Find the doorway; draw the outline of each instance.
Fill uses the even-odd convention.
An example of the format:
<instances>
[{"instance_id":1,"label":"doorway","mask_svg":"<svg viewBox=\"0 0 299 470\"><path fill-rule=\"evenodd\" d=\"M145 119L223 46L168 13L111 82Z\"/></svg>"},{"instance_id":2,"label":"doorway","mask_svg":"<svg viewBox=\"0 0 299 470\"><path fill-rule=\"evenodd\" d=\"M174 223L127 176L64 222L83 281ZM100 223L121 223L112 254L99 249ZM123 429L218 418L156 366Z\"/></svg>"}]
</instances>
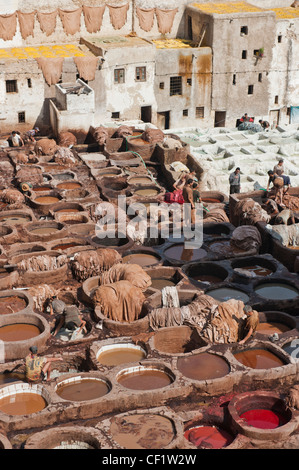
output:
<instances>
[{"instance_id":1,"label":"doorway","mask_svg":"<svg viewBox=\"0 0 299 470\"><path fill-rule=\"evenodd\" d=\"M170 111L167 111L163 112L157 113L157 123L159 128L162 129L169 129L170 127Z\"/></svg>"},{"instance_id":2,"label":"doorway","mask_svg":"<svg viewBox=\"0 0 299 470\"><path fill-rule=\"evenodd\" d=\"M214 127L225 127L226 113L226 111L215 111L215 114Z\"/></svg>"},{"instance_id":3,"label":"doorway","mask_svg":"<svg viewBox=\"0 0 299 470\"><path fill-rule=\"evenodd\" d=\"M271 128L274 128L279 124L280 110L270 110L269 115L269 123Z\"/></svg>"},{"instance_id":4,"label":"doorway","mask_svg":"<svg viewBox=\"0 0 299 470\"><path fill-rule=\"evenodd\" d=\"M152 107L150 106L144 106L142 107L141 108L141 119L143 122L147 122L150 123L152 119Z\"/></svg>"}]
</instances>

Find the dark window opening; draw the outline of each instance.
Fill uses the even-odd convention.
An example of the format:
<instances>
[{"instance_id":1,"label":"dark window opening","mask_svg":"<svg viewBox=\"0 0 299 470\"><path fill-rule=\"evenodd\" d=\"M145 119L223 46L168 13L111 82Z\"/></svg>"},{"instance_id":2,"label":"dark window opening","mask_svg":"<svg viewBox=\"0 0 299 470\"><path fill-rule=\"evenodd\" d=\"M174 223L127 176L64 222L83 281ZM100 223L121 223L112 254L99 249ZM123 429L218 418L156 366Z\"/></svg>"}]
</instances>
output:
<instances>
[{"instance_id":1,"label":"dark window opening","mask_svg":"<svg viewBox=\"0 0 299 470\"><path fill-rule=\"evenodd\" d=\"M118 119L120 117L120 113L118 112L112 112L111 114L111 118L114 119Z\"/></svg>"},{"instance_id":2,"label":"dark window opening","mask_svg":"<svg viewBox=\"0 0 299 470\"><path fill-rule=\"evenodd\" d=\"M233 85L236 85L236 74L233 74L233 82L232 80Z\"/></svg>"},{"instance_id":3,"label":"dark window opening","mask_svg":"<svg viewBox=\"0 0 299 470\"><path fill-rule=\"evenodd\" d=\"M193 38L192 23L192 17L190 16L188 16L188 39L192 40Z\"/></svg>"},{"instance_id":4,"label":"dark window opening","mask_svg":"<svg viewBox=\"0 0 299 470\"><path fill-rule=\"evenodd\" d=\"M32 88L32 83L31 78L28 78L27 81L28 88Z\"/></svg>"},{"instance_id":5,"label":"dark window opening","mask_svg":"<svg viewBox=\"0 0 299 470\"><path fill-rule=\"evenodd\" d=\"M254 86L253 85L249 85L248 88L248 94L250 95L254 94L253 93Z\"/></svg>"},{"instance_id":6,"label":"dark window opening","mask_svg":"<svg viewBox=\"0 0 299 470\"><path fill-rule=\"evenodd\" d=\"M275 101L275 104L279 104L278 103L279 98L277 94L275 97L274 103Z\"/></svg>"},{"instance_id":7,"label":"dark window opening","mask_svg":"<svg viewBox=\"0 0 299 470\"><path fill-rule=\"evenodd\" d=\"M19 112L18 115L18 123L25 123L25 111L21 112Z\"/></svg>"},{"instance_id":8,"label":"dark window opening","mask_svg":"<svg viewBox=\"0 0 299 470\"><path fill-rule=\"evenodd\" d=\"M192 84L192 78L187 78L187 84L191 86Z\"/></svg>"},{"instance_id":9,"label":"dark window opening","mask_svg":"<svg viewBox=\"0 0 299 470\"><path fill-rule=\"evenodd\" d=\"M278 43L281 43L282 41L282 35L278 35L277 39Z\"/></svg>"},{"instance_id":10,"label":"dark window opening","mask_svg":"<svg viewBox=\"0 0 299 470\"><path fill-rule=\"evenodd\" d=\"M184 109L186 110L183 110L183 116L188 116L188 109Z\"/></svg>"},{"instance_id":11,"label":"dark window opening","mask_svg":"<svg viewBox=\"0 0 299 470\"><path fill-rule=\"evenodd\" d=\"M242 53L242 59L246 59L247 57L247 50L243 50Z\"/></svg>"},{"instance_id":12,"label":"dark window opening","mask_svg":"<svg viewBox=\"0 0 299 470\"><path fill-rule=\"evenodd\" d=\"M181 76L177 76L175 77L170 77L170 96L177 95L182 95L182 78Z\"/></svg>"},{"instance_id":13,"label":"dark window opening","mask_svg":"<svg viewBox=\"0 0 299 470\"><path fill-rule=\"evenodd\" d=\"M114 83L124 83L125 81L125 71L122 67L122 69L115 69L114 72Z\"/></svg>"},{"instance_id":14,"label":"dark window opening","mask_svg":"<svg viewBox=\"0 0 299 470\"><path fill-rule=\"evenodd\" d=\"M146 67L136 67L136 81L146 81Z\"/></svg>"},{"instance_id":15,"label":"dark window opening","mask_svg":"<svg viewBox=\"0 0 299 470\"><path fill-rule=\"evenodd\" d=\"M259 73L258 76L258 81L261 82L262 82L262 73Z\"/></svg>"},{"instance_id":16,"label":"dark window opening","mask_svg":"<svg viewBox=\"0 0 299 470\"><path fill-rule=\"evenodd\" d=\"M196 118L204 118L204 107L196 107Z\"/></svg>"},{"instance_id":17,"label":"dark window opening","mask_svg":"<svg viewBox=\"0 0 299 470\"><path fill-rule=\"evenodd\" d=\"M259 51L261 50L257 49L255 50L254 51L254 55L257 56L259 55Z\"/></svg>"},{"instance_id":18,"label":"dark window opening","mask_svg":"<svg viewBox=\"0 0 299 470\"><path fill-rule=\"evenodd\" d=\"M9 93L17 93L18 91L17 84L17 80L6 80L6 92Z\"/></svg>"},{"instance_id":19,"label":"dark window opening","mask_svg":"<svg viewBox=\"0 0 299 470\"><path fill-rule=\"evenodd\" d=\"M289 106L287 109L286 115L289 116L290 116L291 112L291 108Z\"/></svg>"},{"instance_id":20,"label":"dark window opening","mask_svg":"<svg viewBox=\"0 0 299 470\"><path fill-rule=\"evenodd\" d=\"M159 87L160 89L164 89L164 82L160 82L159 85Z\"/></svg>"},{"instance_id":21,"label":"dark window opening","mask_svg":"<svg viewBox=\"0 0 299 470\"><path fill-rule=\"evenodd\" d=\"M240 30L241 35L248 35L248 27L246 26L242 26Z\"/></svg>"}]
</instances>

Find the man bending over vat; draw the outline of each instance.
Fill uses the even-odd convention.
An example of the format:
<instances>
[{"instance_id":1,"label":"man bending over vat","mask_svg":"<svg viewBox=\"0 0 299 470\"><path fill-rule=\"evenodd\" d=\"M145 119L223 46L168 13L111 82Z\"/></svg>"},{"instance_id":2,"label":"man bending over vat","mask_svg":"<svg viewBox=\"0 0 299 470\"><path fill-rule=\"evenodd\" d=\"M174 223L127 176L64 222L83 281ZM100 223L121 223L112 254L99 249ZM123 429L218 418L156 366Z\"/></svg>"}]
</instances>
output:
<instances>
[{"instance_id":1,"label":"man bending over vat","mask_svg":"<svg viewBox=\"0 0 299 470\"><path fill-rule=\"evenodd\" d=\"M50 312L51 316L54 313L59 314L60 316L59 320L52 333L55 337L62 327L68 330L73 331L78 330L75 335L78 336L82 329L87 334L86 326L86 322L83 318L83 316L79 310L75 305L67 305L62 301L58 299L54 295L52 302L50 306Z\"/></svg>"},{"instance_id":2,"label":"man bending over vat","mask_svg":"<svg viewBox=\"0 0 299 470\"><path fill-rule=\"evenodd\" d=\"M244 305L244 312L247 316L246 323L244 328L245 336L240 342L239 340L239 344L244 344L255 332L259 324L259 319L258 312L252 309L252 307L248 305Z\"/></svg>"},{"instance_id":3,"label":"man bending over vat","mask_svg":"<svg viewBox=\"0 0 299 470\"><path fill-rule=\"evenodd\" d=\"M44 381L47 376L47 381L50 381L51 363L55 361L62 361L62 358L52 357L42 357L36 354L38 350L36 346L31 346L29 349L31 353L27 355L25 359L25 373L26 379L28 383L35 383L40 381Z\"/></svg>"}]
</instances>

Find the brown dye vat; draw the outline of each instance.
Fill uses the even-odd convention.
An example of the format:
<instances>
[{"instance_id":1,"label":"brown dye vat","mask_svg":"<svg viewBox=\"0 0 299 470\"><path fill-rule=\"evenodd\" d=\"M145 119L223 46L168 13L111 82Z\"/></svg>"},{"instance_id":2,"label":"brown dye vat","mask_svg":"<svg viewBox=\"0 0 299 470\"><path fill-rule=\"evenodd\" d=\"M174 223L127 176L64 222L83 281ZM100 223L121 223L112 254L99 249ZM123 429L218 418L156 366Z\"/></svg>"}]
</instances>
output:
<instances>
[{"instance_id":1,"label":"brown dye vat","mask_svg":"<svg viewBox=\"0 0 299 470\"><path fill-rule=\"evenodd\" d=\"M83 186L78 182L65 182L63 183L59 183L56 187L60 189L67 189L65 190L71 189L75 189L80 188Z\"/></svg>"},{"instance_id":2,"label":"brown dye vat","mask_svg":"<svg viewBox=\"0 0 299 470\"><path fill-rule=\"evenodd\" d=\"M131 416L119 417L112 419L111 423L110 432L115 442L124 448L129 449L163 449L172 442L175 436L173 423L167 418L163 416L147 413L149 414L135 414Z\"/></svg>"},{"instance_id":3,"label":"brown dye vat","mask_svg":"<svg viewBox=\"0 0 299 470\"><path fill-rule=\"evenodd\" d=\"M44 235L53 233L59 231L59 229L55 227L40 227L42 228L37 228L30 230L30 232L31 234Z\"/></svg>"},{"instance_id":4,"label":"brown dye vat","mask_svg":"<svg viewBox=\"0 0 299 470\"><path fill-rule=\"evenodd\" d=\"M105 395L109 392L109 388L106 382L102 380L90 379L84 379L60 385L59 385L56 392L59 396L65 400L72 401L84 401L97 399Z\"/></svg>"},{"instance_id":5,"label":"brown dye vat","mask_svg":"<svg viewBox=\"0 0 299 470\"><path fill-rule=\"evenodd\" d=\"M144 140L141 138L135 137L137 138L135 138L131 140L131 144L133 144L135 146L145 146L150 145L150 142L148 142Z\"/></svg>"},{"instance_id":6,"label":"brown dye vat","mask_svg":"<svg viewBox=\"0 0 299 470\"><path fill-rule=\"evenodd\" d=\"M203 258L207 255L207 253L204 249L200 248L193 249L184 247L184 244L177 244L166 249L164 253L166 256L175 260L182 261L188 261L197 260Z\"/></svg>"},{"instance_id":7,"label":"brown dye vat","mask_svg":"<svg viewBox=\"0 0 299 470\"><path fill-rule=\"evenodd\" d=\"M223 279L219 277L210 275L200 275L196 276L191 277L195 280L202 282L208 282L212 284L219 283L223 281Z\"/></svg>"},{"instance_id":8,"label":"brown dye vat","mask_svg":"<svg viewBox=\"0 0 299 470\"><path fill-rule=\"evenodd\" d=\"M256 330L258 333L271 335L272 334L277 333L279 334L290 330L291 328L288 326L282 323L278 322L260 322Z\"/></svg>"},{"instance_id":9,"label":"brown dye vat","mask_svg":"<svg viewBox=\"0 0 299 470\"><path fill-rule=\"evenodd\" d=\"M0 297L0 315L3 314L9 314L18 312L26 308L27 304L26 300L20 297L16 296L8 296L6 297Z\"/></svg>"},{"instance_id":10,"label":"brown dye vat","mask_svg":"<svg viewBox=\"0 0 299 470\"><path fill-rule=\"evenodd\" d=\"M220 203L223 201L218 200L220 199L214 198L202 198L202 202L209 203Z\"/></svg>"},{"instance_id":11,"label":"brown dye vat","mask_svg":"<svg viewBox=\"0 0 299 470\"><path fill-rule=\"evenodd\" d=\"M181 373L186 377L196 380L209 380L218 378L222 377L226 375L230 372L230 368L227 362L223 358L213 354L205 353L201 353L199 354L195 354L191 356L180 358L178 360L177 366Z\"/></svg>"},{"instance_id":12,"label":"brown dye vat","mask_svg":"<svg viewBox=\"0 0 299 470\"><path fill-rule=\"evenodd\" d=\"M97 361L103 365L110 366L114 366L126 363L137 362L145 358L145 352L141 348L133 347L122 347L117 345L102 351L97 357Z\"/></svg>"},{"instance_id":13,"label":"brown dye vat","mask_svg":"<svg viewBox=\"0 0 299 470\"><path fill-rule=\"evenodd\" d=\"M249 301L249 296L244 292L240 290L232 288L230 288L222 287L224 288L212 289L205 293L209 295L219 301L222 302L232 299L240 300L246 303Z\"/></svg>"},{"instance_id":14,"label":"brown dye vat","mask_svg":"<svg viewBox=\"0 0 299 470\"><path fill-rule=\"evenodd\" d=\"M197 331L193 330L189 327L184 325L179 327L170 327L162 328L155 333L153 340L154 349L156 349L160 352L168 354L176 354L187 353L197 349L202 346L202 342L198 335Z\"/></svg>"},{"instance_id":15,"label":"brown dye vat","mask_svg":"<svg viewBox=\"0 0 299 470\"><path fill-rule=\"evenodd\" d=\"M236 247L234 247L230 244L230 240L226 240L222 241L216 241L209 244L209 249L214 253L216 253L220 255L225 255L226 257L230 254L246 253L245 252L245 250L242 250Z\"/></svg>"},{"instance_id":16,"label":"brown dye vat","mask_svg":"<svg viewBox=\"0 0 299 470\"><path fill-rule=\"evenodd\" d=\"M36 203L41 204L53 204L59 202L59 198L58 197L50 196L40 196L35 199L35 201Z\"/></svg>"},{"instance_id":17,"label":"brown dye vat","mask_svg":"<svg viewBox=\"0 0 299 470\"><path fill-rule=\"evenodd\" d=\"M257 349L250 349L234 353L234 357L241 363L245 366L255 369L267 369L275 367L279 367L284 365L287 363L281 359L277 356L271 352L265 349L261 349L255 348Z\"/></svg>"},{"instance_id":18,"label":"brown dye vat","mask_svg":"<svg viewBox=\"0 0 299 470\"><path fill-rule=\"evenodd\" d=\"M33 187L33 191L36 192L49 191L49 189L52 189L48 187L50 186L41 186L39 187Z\"/></svg>"},{"instance_id":19,"label":"brown dye vat","mask_svg":"<svg viewBox=\"0 0 299 470\"><path fill-rule=\"evenodd\" d=\"M16 216L9 215L11 216L4 216L0 217L0 223L7 223L11 225L14 225L26 223L30 221L31 221L31 217L22 216L14 215Z\"/></svg>"},{"instance_id":20,"label":"brown dye vat","mask_svg":"<svg viewBox=\"0 0 299 470\"><path fill-rule=\"evenodd\" d=\"M77 246L83 246L83 244L78 243L74 242L73 243L69 243L57 245L50 249L55 250L67 250L65 249L71 248Z\"/></svg>"},{"instance_id":21,"label":"brown dye vat","mask_svg":"<svg viewBox=\"0 0 299 470\"><path fill-rule=\"evenodd\" d=\"M38 336L41 332L37 326L31 324L21 323L15 324L7 325L0 327L0 340L7 342L23 341Z\"/></svg>"},{"instance_id":22,"label":"brown dye vat","mask_svg":"<svg viewBox=\"0 0 299 470\"><path fill-rule=\"evenodd\" d=\"M0 411L10 415L25 415L29 414L36 413L44 409L47 405L46 401L41 395L32 393L26 393L22 393L12 394L4 398L0 399Z\"/></svg>"},{"instance_id":23,"label":"brown dye vat","mask_svg":"<svg viewBox=\"0 0 299 470\"><path fill-rule=\"evenodd\" d=\"M151 178L145 177L131 177L129 183L132 184L137 184L152 183L152 182Z\"/></svg>"},{"instance_id":24,"label":"brown dye vat","mask_svg":"<svg viewBox=\"0 0 299 470\"><path fill-rule=\"evenodd\" d=\"M141 188L143 189L139 189L135 191L134 190L134 194L141 195L139 196L144 196L148 197L157 195L159 192L159 190L155 189L150 189L152 188L147 189L145 188Z\"/></svg>"},{"instance_id":25,"label":"brown dye vat","mask_svg":"<svg viewBox=\"0 0 299 470\"><path fill-rule=\"evenodd\" d=\"M65 213L63 212L70 213L74 212L76 213L81 211L78 209L72 208L68 208L70 209L63 209L55 211L55 213Z\"/></svg>"},{"instance_id":26,"label":"brown dye vat","mask_svg":"<svg viewBox=\"0 0 299 470\"><path fill-rule=\"evenodd\" d=\"M124 263L133 264L137 264L141 266L141 267L154 265L159 261L158 258L152 255L143 253L138 253L134 254L130 254L123 257L123 261Z\"/></svg>"},{"instance_id":27,"label":"brown dye vat","mask_svg":"<svg viewBox=\"0 0 299 470\"><path fill-rule=\"evenodd\" d=\"M258 265L254 265L252 266L245 266L241 269L255 273L258 276L263 276L265 277L273 273L274 272L270 269Z\"/></svg>"},{"instance_id":28,"label":"brown dye vat","mask_svg":"<svg viewBox=\"0 0 299 470\"><path fill-rule=\"evenodd\" d=\"M161 290L165 287L170 286L175 286L176 284L176 283L169 279L165 278L152 278L152 283L150 287L154 288L155 289Z\"/></svg>"},{"instance_id":29,"label":"brown dye vat","mask_svg":"<svg viewBox=\"0 0 299 470\"><path fill-rule=\"evenodd\" d=\"M141 369L137 371L133 372L129 372L121 376L118 381L121 385L127 388L135 390L150 390L162 388L171 384L172 380L170 376L165 372L161 370L148 368L150 369Z\"/></svg>"}]
</instances>

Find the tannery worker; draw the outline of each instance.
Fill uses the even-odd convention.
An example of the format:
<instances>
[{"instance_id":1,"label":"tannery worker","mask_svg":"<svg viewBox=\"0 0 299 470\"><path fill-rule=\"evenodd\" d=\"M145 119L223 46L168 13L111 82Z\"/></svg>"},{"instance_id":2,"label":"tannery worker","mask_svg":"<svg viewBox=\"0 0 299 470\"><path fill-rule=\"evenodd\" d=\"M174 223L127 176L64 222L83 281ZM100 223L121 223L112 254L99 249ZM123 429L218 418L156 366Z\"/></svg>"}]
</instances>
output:
<instances>
[{"instance_id":1,"label":"tannery worker","mask_svg":"<svg viewBox=\"0 0 299 470\"><path fill-rule=\"evenodd\" d=\"M51 314L55 313L60 315L59 321L55 327L53 333L52 331L53 336L56 336L60 329L63 327L69 330L73 331L79 328L78 334L82 329L85 333L87 332L86 327L86 322L83 317L80 311L76 305L67 305L62 301L54 297L54 298L50 307L50 312Z\"/></svg>"},{"instance_id":2,"label":"tannery worker","mask_svg":"<svg viewBox=\"0 0 299 470\"><path fill-rule=\"evenodd\" d=\"M237 167L234 172L230 174L229 178L230 190L230 194L239 193L240 193L240 169L241 168Z\"/></svg>"},{"instance_id":3,"label":"tannery worker","mask_svg":"<svg viewBox=\"0 0 299 470\"><path fill-rule=\"evenodd\" d=\"M244 329L245 336L243 339L239 341L239 344L242 344L246 342L255 332L259 324L259 319L258 312L252 309L252 307L248 305L244 305L244 313L246 314L247 318L246 323Z\"/></svg>"},{"instance_id":4,"label":"tannery worker","mask_svg":"<svg viewBox=\"0 0 299 470\"><path fill-rule=\"evenodd\" d=\"M31 346L29 349L31 353L27 355L25 359L25 373L27 382L32 383L42 381L44 381L47 375L47 381L50 381L51 363L57 361L62 361L62 358L50 357L42 357L37 354L38 350L36 346Z\"/></svg>"}]
</instances>

